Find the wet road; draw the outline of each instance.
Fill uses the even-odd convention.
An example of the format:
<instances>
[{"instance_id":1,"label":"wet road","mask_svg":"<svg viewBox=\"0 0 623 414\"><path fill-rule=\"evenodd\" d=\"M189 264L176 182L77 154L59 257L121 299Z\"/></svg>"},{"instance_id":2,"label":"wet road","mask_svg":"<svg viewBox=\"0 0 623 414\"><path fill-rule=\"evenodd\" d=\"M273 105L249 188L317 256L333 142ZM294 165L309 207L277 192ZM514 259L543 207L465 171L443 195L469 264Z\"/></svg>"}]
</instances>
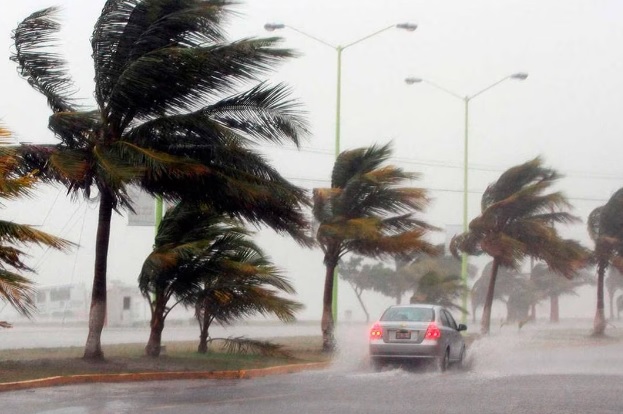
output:
<instances>
[{"instance_id":1,"label":"wet road","mask_svg":"<svg viewBox=\"0 0 623 414\"><path fill-rule=\"evenodd\" d=\"M517 334L499 335L477 342L470 350L465 371L431 372L423 368L392 368L376 373L369 368L365 356L365 341L360 340L359 330L341 330L342 355L331 368L323 371L232 381L180 381L122 384L100 384L41 389L0 394L0 406L3 413L89 414L98 413L254 413L449 413L555 413L623 413L623 342L598 345L541 341L538 332Z\"/></svg>"}]
</instances>

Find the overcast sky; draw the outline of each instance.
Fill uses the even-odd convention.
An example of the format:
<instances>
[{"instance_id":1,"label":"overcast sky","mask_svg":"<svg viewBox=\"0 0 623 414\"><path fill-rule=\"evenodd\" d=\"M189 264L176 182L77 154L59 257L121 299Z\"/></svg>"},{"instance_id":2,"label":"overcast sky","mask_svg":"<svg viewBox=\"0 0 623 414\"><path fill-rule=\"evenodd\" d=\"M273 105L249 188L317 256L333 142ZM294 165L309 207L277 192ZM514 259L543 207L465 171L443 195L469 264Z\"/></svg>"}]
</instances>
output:
<instances>
[{"instance_id":1,"label":"overcast sky","mask_svg":"<svg viewBox=\"0 0 623 414\"><path fill-rule=\"evenodd\" d=\"M469 145L470 184L469 217L478 215L481 191L505 169L538 156L566 176L560 183L582 220L623 184L623 166L619 160L623 149L623 93L623 3L615 0L439 0L435 1L395 0L383 2L368 0L251 0L236 7L239 17L232 18L228 27L231 39L267 35L262 26L268 22L281 22L335 46L348 44L390 25L407 21L419 25L415 32L392 29L343 51L342 75L342 149L393 142L396 164L423 175L417 185L429 188L434 201L425 217L439 228L462 223L463 102L425 83L407 86L403 78L413 76L429 80L461 96L470 95L515 72L530 73L527 81L506 80L470 102ZM62 50L70 63L71 73L86 103L92 102L93 74L89 37L104 2L99 0L3 0L0 18L0 35L2 95L0 117L17 135L19 141L55 142L47 127L48 109L44 100L17 76L14 63L8 60L11 50L11 30L31 12L52 5L62 6ZM296 49L302 56L283 65L269 80L288 83L307 111L312 133L302 150L263 148L284 175L305 188L327 186L334 154L336 78L336 50L286 28L274 33L283 37L285 46ZM31 252L40 272L36 280L42 284L91 282L95 220L94 206L67 200L63 191L48 188L28 207L7 205L6 213L22 222L34 223L82 245L73 255ZM261 244L294 281L308 309L300 315L307 319L319 319L324 272L319 251L302 251L298 246L269 232L262 232ZM108 278L133 283L152 242L153 228L126 227L127 218L117 217L114 224ZM592 289L575 306L561 309L562 315L590 315L594 303ZM340 313L349 308L360 315L348 286L340 285ZM564 230L566 234L589 244L584 223ZM374 318L389 301L376 299L372 308ZM446 236L441 232L433 240L442 242Z\"/></svg>"}]
</instances>

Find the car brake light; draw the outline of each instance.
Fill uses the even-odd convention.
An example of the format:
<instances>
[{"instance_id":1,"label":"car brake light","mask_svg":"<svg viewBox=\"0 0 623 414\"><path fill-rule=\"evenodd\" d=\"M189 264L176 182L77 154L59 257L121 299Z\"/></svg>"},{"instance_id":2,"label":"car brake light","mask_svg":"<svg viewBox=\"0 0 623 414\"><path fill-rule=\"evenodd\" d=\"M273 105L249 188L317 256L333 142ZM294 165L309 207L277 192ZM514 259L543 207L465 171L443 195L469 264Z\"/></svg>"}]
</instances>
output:
<instances>
[{"instance_id":1,"label":"car brake light","mask_svg":"<svg viewBox=\"0 0 623 414\"><path fill-rule=\"evenodd\" d=\"M440 338L441 336L441 332L435 322L431 322L428 326L428 327L425 334L425 339L430 339L435 340Z\"/></svg>"},{"instance_id":2,"label":"car brake light","mask_svg":"<svg viewBox=\"0 0 623 414\"><path fill-rule=\"evenodd\" d=\"M381 325L377 323L375 324L374 324L370 331L370 339L381 339L383 335L383 331L381 326L379 326Z\"/></svg>"}]
</instances>

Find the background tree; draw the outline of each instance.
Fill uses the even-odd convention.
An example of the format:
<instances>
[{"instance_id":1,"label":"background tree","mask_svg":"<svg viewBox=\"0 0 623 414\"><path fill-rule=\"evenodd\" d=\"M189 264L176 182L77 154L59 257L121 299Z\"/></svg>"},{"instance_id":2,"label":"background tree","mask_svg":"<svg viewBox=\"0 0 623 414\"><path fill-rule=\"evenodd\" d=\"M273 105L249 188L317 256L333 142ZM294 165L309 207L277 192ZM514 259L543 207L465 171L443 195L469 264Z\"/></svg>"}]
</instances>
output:
<instances>
[{"instance_id":1,"label":"background tree","mask_svg":"<svg viewBox=\"0 0 623 414\"><path fill-rule=\"evenodd\" d=\"M494 295L494 300L498 300L508 304L508 298L520 283L519 280L522 276L518 271L502 266L498 268L498 275ZM473 321L476 322L476 314L479 307L484 306L490 281L493 262L489 261L484 267L479 278L475 282L470 291L471 305Z\"/></svg>"},{"instance_id":2,"label":"background tree","mask_svg":"<svg viewBox=\"0 0 623 414\"><path fill-rule=\"evenodd\" d=\"M494 258L481 323L481 331L484 335L490 331L491 308L494 296L497 274L500 266L517 269L525 257L531 257L545 262L554 271L570 277L584 264L585 252L577 241L561 239L554 225L574 222L578 219L564 210L571 207L563 193L557 192L545 193L560 177L555 170L543 167L541 159L537 158L531 161L511 168L502 174L498 180L488 186L483 195L481 205L481 214L470 222L469 231L454 237L451 246L455 256L460 251L473 255L485 253Z\"/></svg>"},{"instance_id":3,"label":"background tree","mask_svg":"<svg viewBox=\"0 0 623 414\"><path fill-rule=\"evenodd\" d=\"M334 165L330 188L315 189L313 197L314 204L313 209L314 218L319 224L316 236L324 254L324 262L326 269L323 299L322 330L324 351L331 351L335 350L334 325L332 310L332 296L336 266L341 258L348 252L379 259L400 256L407 259L415 253L435 251L434 246L422 238L434 227L414 217L414 213L423 211L428 202L425 189L400 186L405 182L417 178L415 174L406 172L397 167L386 164L391 154L390 145L384 145L345 151L339 155Z\"/></svg>"},{"instance_id":4,"label":"background tree","mask_svg":"<svg viewBox=\"0 0 623 414\"><path fill-rule=\"evenodd\" d=\"M594 320L593 335L598 336L602 336L605 334L606 322L604 311L604 281L605 273L609 266L612 266L623 272L623 192L623 188L616 191L605 205L597 208L590 213L587 224L589 234L595 245L593 253L593 258L597 265L597 299L596 312Z\"/></svg>"},{"instance_id":5,"label":"background tree","mask_svg":"<svg viewBox=\"0 0 623 414\"><path fill-rule=\"evenodd\" d=\"M547 297L550 301L550 309L549 322L558 324L560 312L559 297L563 295L576 295L575 290L580 286L584 284L591 283L592 281L588 274L583 271L578 272L573 279L566 278L561 275L551 271L544 263L538 263L532 270L530 279L538 293L537 302Z\"/></svg>"},{"instance_id":6,"label":"background tree","mask_svg":"<svg viewBox=\"0 0 623 414\"><path fill-rule=\"evenodd\" d=\"M289 100L287 87L260 84L236 94L245 83L254 82L294 53L277 47L278 38L226 40L222 27L233 3L226 0L107 0L96 23L91 40L95 71L95 107L82 108L73 97L74 90L64 62L53 48L58 27L54 7L35 12L20 23L14 32L15 60L21 75L46 98L54 114L49 119L49 127L60 141L57 146L24 146L29 169L38 169L42 179L60 181L73 193L81 193L99 203L99 211L89 329L84 354L85 359L103 359L100 339L105 320L107 259L112 212L132 208L126 187L136 184L149 193L171 200L198 199L211 203L216 211L244 218L254 223L264 223L279 232L286 232L305 244L304 230L307 225L302 208L309 203L305 191L289 183L249 146L255 141L292 142L297 145L306 128L296 103Z\"/></svg>"},{"instance_id":7,"label":"background tree","mask_svg":"<svg viewBox=\"0 0 623 414\"><path fill-rule=\"evenodd\" d=\"M456 303L465 290L461 278L461 262L452 256L443 254L443 246L436 246L439 254L434 256L425 254L419 254L413 262L403 268L403 272L411 282L410 285L412 292L410 299L410 303L431 303L468 312ZM468 270L468 275L473 275L475 268L471 265Z\"/></svg>"},{"instance_id":8,"label":"background tree","mask_svg":"<svg viewBox=\"0 0 623 414\"><path fill-rule=\"evenodd\" d=\"M341 262L338 271L339 277L350 285L353 290L364 313L366 318L366 323L368 323L370 319L369 313L362 298L362 293L366 290L370 290L374 288L376 274L372 272L369 264L362 265L363 259L362 257L351 256L349 261Z\"/></svg>"},{"instance_id":9,"label":"background tree","mask_svg":"<svg viewBox=\"0 0 623 414\"><path fill-rule=\"evenodd\" d=\"M67 250L72 244L67 241L44 232L37 230L30 226L16 223L12 221L0 220L0 300L5 301L24 316L30 317L35 308L33 300L34 290L32 281L23 275L23 272L35 272L24 260L27 255L21 247L28 244L50 247L59 250ZM0 124L0 198L7 200L32 196L31 191L37 180L34 171L25 175L21 173L21 162L20 155L16 148L6 145L11 143L11 133L7 128ZM2 321L0 327L10 327L10 323Z\"/></svg>"}]
</instances>

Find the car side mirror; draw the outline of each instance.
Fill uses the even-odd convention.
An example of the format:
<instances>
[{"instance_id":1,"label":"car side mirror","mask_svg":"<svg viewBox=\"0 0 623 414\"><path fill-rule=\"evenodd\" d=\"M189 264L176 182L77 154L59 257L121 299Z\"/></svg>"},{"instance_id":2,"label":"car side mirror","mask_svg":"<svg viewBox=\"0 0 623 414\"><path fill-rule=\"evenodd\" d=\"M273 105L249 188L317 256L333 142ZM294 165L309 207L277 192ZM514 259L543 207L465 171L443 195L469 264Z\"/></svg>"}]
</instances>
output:
<instances>
[{"instance_id":1,"label":"car side mirror","mask_svg":"<svg viewBox=\"0 0 623 414\"><path fill-rule=\"evenodd\" d=\"M464 324L459 324L457 328L457 331L463 331L467 330L467 326Z\"/></svg>"}]
</instances>

